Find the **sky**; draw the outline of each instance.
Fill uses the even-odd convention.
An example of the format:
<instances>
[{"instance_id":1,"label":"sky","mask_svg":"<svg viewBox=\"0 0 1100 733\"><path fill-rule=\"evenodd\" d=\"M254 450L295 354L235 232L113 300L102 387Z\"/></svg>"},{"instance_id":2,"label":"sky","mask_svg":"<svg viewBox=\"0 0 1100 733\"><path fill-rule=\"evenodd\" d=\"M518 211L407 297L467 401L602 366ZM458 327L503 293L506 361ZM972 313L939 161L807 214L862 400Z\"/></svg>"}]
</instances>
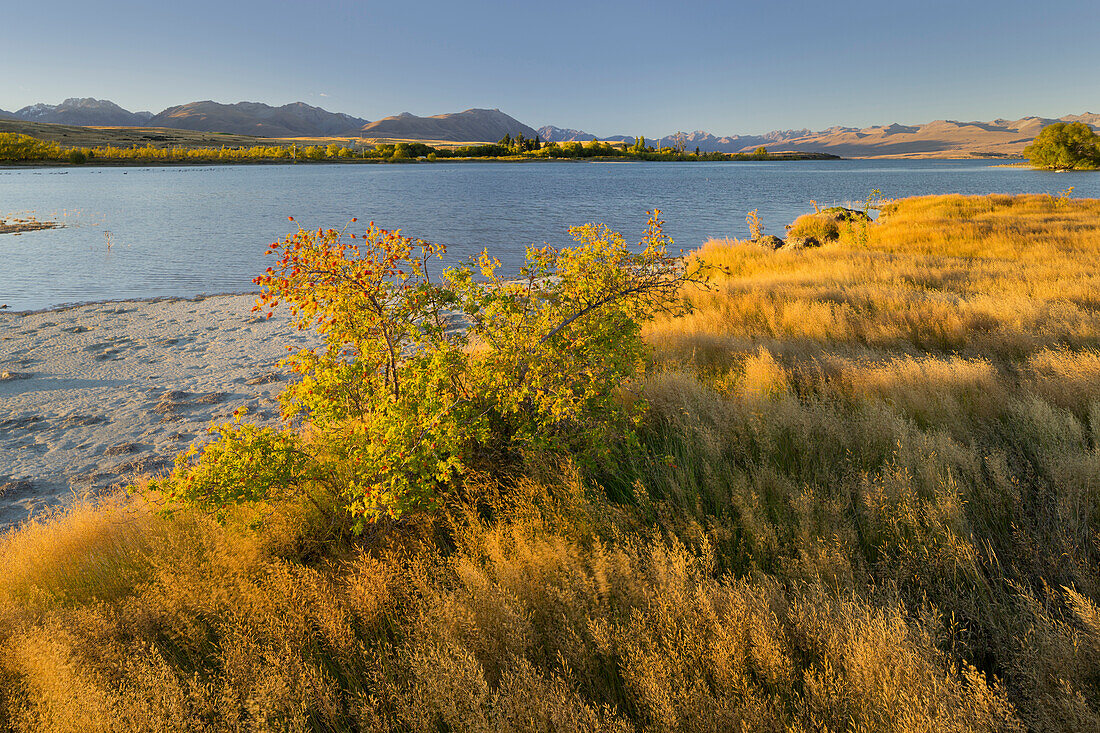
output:
<instances>
[{"instance_id":1,"label":"sky","mask_svg":"<svg viewBox=\"0 0 1100 733\"><path fill-rule=\"evenodd\" d=\"M1094 0L1062 2L941 0L857 2L598 2L516 3L491 0L365 1L196 0L164 4L130 0L0 1L6 31L0 47L0 110L85 96L111 100L132 111L153 111L196 100L255 101L276 105L299 101L371 120L403 112L427 115L478 107L497 108L534 127L550 124L597 134L663 134L701 129L717 134L757 134L776 129L928 122L937 119L978 120L1100 112L1100 17Z\"/></svg>"}]
</instances>

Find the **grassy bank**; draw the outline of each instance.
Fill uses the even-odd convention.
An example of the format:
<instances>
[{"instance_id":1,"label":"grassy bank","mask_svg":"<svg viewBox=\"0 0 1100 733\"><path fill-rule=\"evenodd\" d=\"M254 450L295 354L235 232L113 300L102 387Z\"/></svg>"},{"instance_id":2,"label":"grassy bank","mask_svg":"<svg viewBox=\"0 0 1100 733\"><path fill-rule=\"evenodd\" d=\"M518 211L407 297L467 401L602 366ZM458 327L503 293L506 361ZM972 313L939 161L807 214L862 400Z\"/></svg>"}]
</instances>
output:
<instances>
[{"instance_id":1,"label":"grassy bank","mask_svg":"<svg viewBox=\"0 0 1100 733\"><path fill-rule=\"evenodd\" d=\"M642 387L650 408L639 431L643 457L580 470L567 460L531 459L506 471L470 475L441 511L368 526L364 535L333 534L330 514L306 501L234 509L224 524L194 509L161 515L155 495L80 508L24 526L0 540L0 725L19 730L863 730L867 731L1094 730L1100 720L1100 202L1043 196L913 198L887 205L876 224L839 226L840 240L819 248L773 252L743 241L712 241L696 256L720 267L712 291L685 290L693 310L645 326L654 357Z\"/></svg>"}]
</instances>

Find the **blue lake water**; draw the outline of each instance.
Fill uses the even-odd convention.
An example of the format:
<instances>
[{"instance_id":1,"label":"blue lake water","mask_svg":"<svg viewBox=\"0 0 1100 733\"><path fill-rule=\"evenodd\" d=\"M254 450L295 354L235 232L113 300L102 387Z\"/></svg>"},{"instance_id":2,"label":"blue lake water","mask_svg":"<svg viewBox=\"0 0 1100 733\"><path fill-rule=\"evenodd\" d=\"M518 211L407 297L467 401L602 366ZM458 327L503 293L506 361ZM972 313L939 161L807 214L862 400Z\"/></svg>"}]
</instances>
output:
<instances>
[{"instance_id":1,"label":"blue lake water","mask_svg":"<svg viewBox=\"0 0 1100 733\"><path fill-rule=\"evenodd\" d=\"M810 198L826 204L863 200L873 188L888 197L946 193L965 194L1055 192L1074 185L1074 197L1100 197L1100 174L1056 173L997 167L997 161L914 161L890 160L747 163L444 163L413 165L273 165L143 168L0 169L0 216L22 212L65 222L67 228L0 236L0 303L19 311L75 302L253 290L252 277L265 268L264 247L290 231L289 215L306 227L341 227L353 217L449 246L448 258L456 262L487 247L508 269L516 268L525 246L532 243L568 244L567 226L602 221L634 241L642 234L646 210L659 207L678 248L693 249L711 237L746 236L745 213L757 208L768 232L780 234L793 217L811 210Z\"/></svg>"}]
</instances>

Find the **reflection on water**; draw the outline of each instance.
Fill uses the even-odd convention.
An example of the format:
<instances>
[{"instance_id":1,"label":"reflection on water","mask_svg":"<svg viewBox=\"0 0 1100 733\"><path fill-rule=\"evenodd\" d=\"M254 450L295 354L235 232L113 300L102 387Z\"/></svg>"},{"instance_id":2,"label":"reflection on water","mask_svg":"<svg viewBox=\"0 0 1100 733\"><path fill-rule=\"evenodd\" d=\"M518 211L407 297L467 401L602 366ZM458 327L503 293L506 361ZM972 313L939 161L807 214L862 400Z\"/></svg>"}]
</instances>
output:
<instances>
[{"instance_id":1,"label":"reflection on water","mask_svg":"<svg viewBox=\"0 0 1100 733\"><path fill-rule=\"evenodd\" d=\"M15 309L41 308L68 302L253 290L251 278L265 267L264 246L290 231L289 215L305 226L341 227L353 217L447 245L453 262L488 248L507 268L516 267L525 245L536 243L566 244L568 225L601 220L632 239L640 238L648 208L659 207L678 248L693 249L710 237L746 236L745 212L757 208L769 233L782 234L783 226L810 209L810 198L826 205L864 199L873 188L890 197L937 193L1054 192L1073 184L1075 196L1100 197L1100 174L1064 175L1001 167L986 161L809 161L785 163L624 163L608 165L581 162L507 163L444 163L413 165L256 165L167 168L0 169L0 215L20 212L65 223L66 228L0 236L0 303Z\"/></svg>"}]
</instances>

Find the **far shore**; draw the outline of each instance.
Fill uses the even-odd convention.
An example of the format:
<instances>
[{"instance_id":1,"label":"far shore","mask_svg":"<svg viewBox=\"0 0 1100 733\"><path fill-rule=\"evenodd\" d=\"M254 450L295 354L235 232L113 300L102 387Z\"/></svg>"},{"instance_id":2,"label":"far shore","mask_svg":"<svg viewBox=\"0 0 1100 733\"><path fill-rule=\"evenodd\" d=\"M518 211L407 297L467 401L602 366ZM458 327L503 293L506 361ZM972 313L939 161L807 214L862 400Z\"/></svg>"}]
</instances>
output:
<instances>
[{"instance_id":1,"label":"far shore","mask_svg":"<svg viewBox=\"0 0 1100 733\"><path fill-rule=\"evenodd\" d=\"M11 162L0 162L0 170L16 170L30 168L76 169L94 167L124 167L128 168L230 166L315 165L354 165L358 164L393 165L495 163L508 164L531 163L638 163L649 162L672 163L778 163L814 160L827 161L862 160L1005 161L996 167L1032 168L1025 159L1001 156L988 156L965 154L914 154L842 157L829 154L799 154L771 153L768 158L733 158L721 160L689 159L681 160L647 160L642 158L606 157L574 158L486 157L454 158L431 160L423 158L405 160L363 159L288 160L284 159L249 160L245 159L168 161L156 159L92 159L82 164L73 164L66 161L42 160Z\"/></svg>"},{"instance_id":2,"label":"far shore","mask_svg":"<svg viewBox=\"0 0 1100 733\"><path fill-rule=\"evenodd\" d=\"M833 161L846 160L841 157L828 154L807 153L803 154L770 153L768 158L733 158L714 160L701 159L665 160L651 160L618 156L578 158L482 157L431 159L423 158L404 160L370 159L357 159L289 160L280 158L256 160L241 159L225 160L207 159L185 160L135 159L90 159L85 163L77 164L55 160L8 161L0 162L0 169L47 168L75 169L93 167L179 167L249 165L328 165L385 164L403 165L420 164L471 163L489 162L506 164L525 163L571 163L608 162L639 163L643 162L680 163L715 162L719 163L786 162L812 160Z\"/></svg>"}]
</instances>

